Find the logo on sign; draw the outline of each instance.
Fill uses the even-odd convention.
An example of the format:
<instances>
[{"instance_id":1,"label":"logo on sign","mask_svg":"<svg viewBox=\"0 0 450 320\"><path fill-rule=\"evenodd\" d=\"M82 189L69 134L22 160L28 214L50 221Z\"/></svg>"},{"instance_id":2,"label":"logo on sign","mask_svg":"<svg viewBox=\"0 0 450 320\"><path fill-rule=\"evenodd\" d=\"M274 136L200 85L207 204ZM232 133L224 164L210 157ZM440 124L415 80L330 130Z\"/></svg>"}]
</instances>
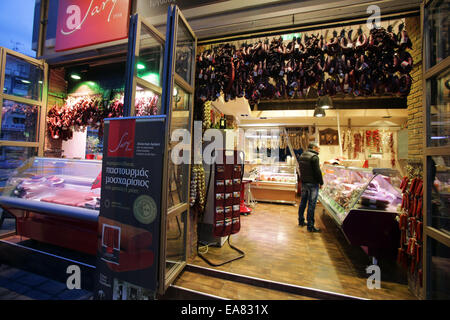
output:
<instances>
[{"instance_id":1,"label":"logo on sign","mask_svg":"<svg viewBox=\"0 0 450 320\"><path fill-rule=\"evenodd\" d=\"M117 4L117 0L108 0L104 1L99 5L93 6L95 0L91 0L88 9L82 19L82 14L80 6L76 5L72 5L68 6L66 12L68 15L66 22L66 26L69 31L65 31L61 28L61 33L65 35L69 35L76 31L76 30L80 30L84 23L89 17L93 17L101 13L106 10L108 10L109 14L107 17L107 22L111 22L111 17ZM107 8L110 7L110 9Z\"/></svg>"},{"instance_id":2,"label":"logo on sign","mask_svg":"<svg viewBox=\"0 0 450 320\"><path fill-rule=\"evenodd\" d=\"M110 125L108 143L108 157L121 157L132 158L134 155L134 148L135 126L135 120L131 120L125 121L111 121Z\"/></svg>"},{"instance_id":3,"label":"logo on sign","mask_svg":"<svg viewBox=\"0 0 450 320\"><path fill-rule=\"evenodd\" d=\"M58 21L55 50L60 51L72 49L126 38L128 34L128 26L130 10L130 0L59 0Z\"/></svg>"}]
</instances>

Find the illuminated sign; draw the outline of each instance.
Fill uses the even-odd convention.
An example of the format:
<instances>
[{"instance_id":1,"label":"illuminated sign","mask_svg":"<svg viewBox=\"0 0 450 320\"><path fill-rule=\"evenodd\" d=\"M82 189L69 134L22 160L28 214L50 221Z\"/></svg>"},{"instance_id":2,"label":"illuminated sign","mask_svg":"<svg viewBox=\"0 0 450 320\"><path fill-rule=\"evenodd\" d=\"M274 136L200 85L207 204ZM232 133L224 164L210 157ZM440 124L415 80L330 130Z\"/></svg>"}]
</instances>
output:
<instances>
[{"instance_id":1,"label":"illuminated sign","mask_svg":"<svg viewBox=\"0 0 450 320\"><path fill-rule=\"evenodd\" d=\"M102 43L124 39L128 37L128 30L130 11L130 0L59 0L58 19L56 37L55 51L64 51L83 47Z\"/></svg>"}]
</instances>

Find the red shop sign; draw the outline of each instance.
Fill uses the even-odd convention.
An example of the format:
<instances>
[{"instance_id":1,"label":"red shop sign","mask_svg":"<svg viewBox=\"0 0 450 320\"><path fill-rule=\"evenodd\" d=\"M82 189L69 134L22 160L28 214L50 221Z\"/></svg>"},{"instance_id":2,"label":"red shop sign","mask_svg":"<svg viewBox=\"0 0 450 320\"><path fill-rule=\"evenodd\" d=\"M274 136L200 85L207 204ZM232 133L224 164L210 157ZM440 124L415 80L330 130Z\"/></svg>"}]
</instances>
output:
<instances>
[{"instance_id":1,"label":"red shop sign","mask_svg":"<svg viewBox=\"0 0 450 320\"><path fill-rule=\"evenodd\" d=\"M63 51L93 45L113 41L120 40L128 37L128 28L130 12L130 0L59 0L58 16L56 38L55 51Z\"/></svg>"}]
</instances>

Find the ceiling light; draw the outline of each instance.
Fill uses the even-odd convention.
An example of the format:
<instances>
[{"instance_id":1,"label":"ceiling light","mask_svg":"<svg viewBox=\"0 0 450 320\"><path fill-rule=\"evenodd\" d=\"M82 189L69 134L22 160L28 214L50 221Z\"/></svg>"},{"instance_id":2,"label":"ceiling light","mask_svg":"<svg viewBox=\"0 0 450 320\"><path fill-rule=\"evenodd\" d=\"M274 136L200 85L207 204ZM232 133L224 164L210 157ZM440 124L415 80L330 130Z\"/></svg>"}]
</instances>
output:
<instances>
[{"instance_id":1,"label":"ceiling light","mask_svg":"<svg viewBox=\"0 0 450 320\"><path fill-rule=\"evenodd\" d=\"M81 76L77 74L71 74L71 78L75 80L81 80Z\"/></svg>"},{"instance_id":2,"label":"ceiling light","mask_svg":"<svg viewBox=\"0 0 450 320\"><path fill-rule=\"evenodd\" d=\"M318 102L317 104L319 108L325 109L329 109L333 107L333 103L331 98L329 97L331 96L325 95L327 96L323 96L319 97Z\"/></svg>"},{"instance_id":3,"label":"ceiling light","mask_svg":"<svg viewBox=\"0 0 450 320\"><path fill-rule=\"evenodd\" d=\"M139 70L143 70L147 68L146 67L144 64L140 63L137 64L137 69Z\"/></svg>"},{"instance_id":4,"label":"ceiling light","mask_svg":"<svg viewBox=\"0 0 450 320\"><path fill-rule=\"evenodd\" d=\"M324 109L317 106L316 107L314 113L314 117L325 117L326 113L325 115L325 111Z\"/></svg>"}]
</instances>

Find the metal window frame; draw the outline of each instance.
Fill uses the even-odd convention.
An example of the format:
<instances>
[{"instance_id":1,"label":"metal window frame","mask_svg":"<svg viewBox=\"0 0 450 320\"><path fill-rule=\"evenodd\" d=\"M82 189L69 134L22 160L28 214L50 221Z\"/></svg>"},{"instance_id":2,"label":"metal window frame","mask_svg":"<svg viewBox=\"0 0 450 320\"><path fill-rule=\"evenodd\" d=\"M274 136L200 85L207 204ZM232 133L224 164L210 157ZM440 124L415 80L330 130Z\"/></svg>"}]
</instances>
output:
<instances>
[{"instance_id":1,"label":"metal window frame","mask_svg":"<svg viewBox=\"0 0 450 320\"><path fill-rule=\"evenodd\" d=\"M166 38L152 25L148 21L137 14L134 14L130 20L127 60L125 88L124 107L124 116L134 116L136 112L135 108L136 86L138 85L155 93L155 94L162 95L163 89L162 87L155 85L137 76L136 61L140 54L141 38L140 39L142 28L143 28L160 44L165 52ZM163 63L163 57L161 57L161 66Z\"/></svg>"},{"instance_id":2,"label":"metal window frame","mask_svg":"<svg viewBox=\"0 0 450 320\"><path fill-rule=\"evenodd\" d=\"M37 149L37 156L42 157L44 154L45 136L46 128L47 101L48 95L48 64L43 60L39 60L0 46L0 68L1 72L0 77L0 85L2 89L0 92L0 123L2 123L2 117L3 101L6 100L24 104L32 105L38 107L38 121L36 131L36 141L32 142L16 141L0 140L0 147L5 146L12 146L33 148ZM32 65L41 69L43 73L43 84L40 100L31 99L3 93L5 81L6 64L7 56L11 56L24 61ZM0 126L0 133L1 131L1 124Z\"/></svg>"},{"instance_id":3,"label":"metal window frame","mask_svg":"<svg viewBox=\"0 0 450 320\"><path fill-rule=\"evenodd\" d=\"M189 101L189 129L192 134L193 121L195 70L195 61L197 45L197 39L178 7L171 5L168 10L166 38L144 18L137 14L132 15L130 19L126 73L124 105L124 116L135 116L135 107L136 85L141 86L161 96L161 114L166 117L164 144L165 144L163 166L161 212L160 241L158 287L158 294L163 295L176 278L183 270L187 263L189 221L188 217L189 213L190 184L188 183L182 192L187 194L186 201L169 208L168 204L169 194L169 167L170 155L169 151L173 105L173 89L175 84L192 97ZM142 28L146 28L147 32L163 46L164 50L161 66L162 70L162 87L153 84L137 76L136 62L140 55L141 37ZM176 74L174 58L176 53L177 34L179 20L185 25L193 40L194 52L191 58L191 77L193 85L189 84L180 75ZM167 253L167 229L169 217L181 217L184 222L184 244L183 261L177 261L173 267L166 271ZM189 163L187 179L189 183L190 177L191 165Z\"/></svg>"},{"instance_id":4,"label":"metal window frame","mask_svg":"<svg viewBox=\"0 0 450 320\"><path fill-rule=\"evenodd\" d=\"M173 89L176 84L192 97L189 102L189 128L192 135L195 83L195 61L197 46L197 38L187 22L183 14L177 6L171 5L168 10L166 34L166 48L164 60L164 71L162 104L163 112L167 116L166 131L166 159L169 159L169 141L171 133L172 114L173 104ZM161 248L160 253L162 258L160 262L159 294L164 294L170 285L184 269L187 264L188 237L188 233L190 229L189 222L190 204L189 206L190 193L191 163L188 166L188 183L186 192L187 196L186 201L174 207L167 209L167 216L162 220L161 229L161 238L164 242ZM166 273L167 232L167 221L170 217L184 215L184 230L184 260L173 267ZM184 24L194 41L194 52L191 61L192 66L191 71L191 77L193 84L191 85L175 72L175 64L177 37L178 29L180 21ZM169 182L168 178L168 161L165 161L165 166L164 171L165 175L164 180L167 186ZM165 206L167 203L169 190L165 187L163 199Z\"/></svg>"},{"instance_id":5,"label":"metal window frame","mask_svg":"<svg viewBox=\"0 0 450 320\"><path fill-rule=\"evenodd\" d=\"M428 300L431 296L430 280L431 274L429 266L431 262L431 245L428 237L450 248L450 236L439 230L431 226L431 213L428 207L430 198L428 182L431 163L429 159L434 156L441 156L450 155L450 146L438 147L428 147L429 124L430 118L428 112L428 100L429 96L427 90L427 81L428 81L450 69L450 57L447 57L430 68L427 69L428 66L429 44L426 37L427 30L425 23L425 11L427 6L431 4L434 0L428 0L421 4L421 27L423 54L422 65L422 90L423 94L422 105L422 111L423 143L423 154L422 158L423 166L424 196L423 207L423 223L424 227L423 234L423 252L422 256L423 266L423 284L422 293L424 298Z\"/></svg>"}]
</instances>

